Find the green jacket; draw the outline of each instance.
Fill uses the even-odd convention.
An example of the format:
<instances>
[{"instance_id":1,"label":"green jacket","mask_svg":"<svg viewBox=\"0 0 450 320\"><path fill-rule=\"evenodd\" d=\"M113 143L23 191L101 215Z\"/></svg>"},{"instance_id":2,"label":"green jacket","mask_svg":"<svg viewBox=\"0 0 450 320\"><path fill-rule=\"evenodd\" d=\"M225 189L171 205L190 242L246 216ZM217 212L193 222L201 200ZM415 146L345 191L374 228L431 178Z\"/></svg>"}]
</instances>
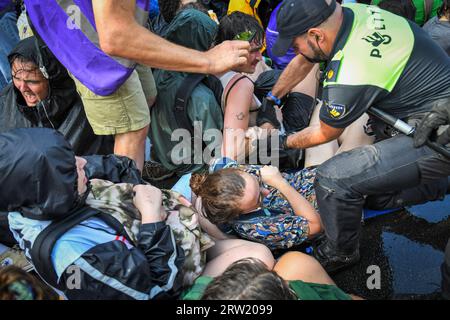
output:
<instances>
[{"instance_id":1,"label":"green jacket","mask_svg":"<svg viewBox=\"0 0 450 320\"><path fill-rule=\"evenodd\" d=\"M178 89L188 75L187 73L161 70L154 70L154 76L158 91L157 101L151 110L150 138L158 161L168 169L175 171L180 176L186 173L198 171L207 166L202 156L204 145L196 143L197 150L192 146L188 130L174 130L179 129L174 115L175 96ZM188 9L180 12L174 19L165 31L164 37L170 41L183 46L202 51L209 50L217 32L217 25L205 14L196 10ZM207 129L223 130L223 116L222 111L212 91L201 82L193 91L188 103L187 114L193 126L196 121L202 136ZM213 141L205 144L211 146L219 142Z\"/></svg>"}]
</instances>

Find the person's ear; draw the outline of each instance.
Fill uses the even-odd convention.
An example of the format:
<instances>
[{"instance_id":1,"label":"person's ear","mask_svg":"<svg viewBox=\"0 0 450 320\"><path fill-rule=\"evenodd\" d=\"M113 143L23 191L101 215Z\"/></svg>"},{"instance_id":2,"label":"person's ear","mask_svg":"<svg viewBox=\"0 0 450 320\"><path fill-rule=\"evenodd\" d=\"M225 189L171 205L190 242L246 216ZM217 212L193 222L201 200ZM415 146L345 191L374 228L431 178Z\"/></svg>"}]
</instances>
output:
<instances>
[{"instance_id":1,"label":"person's ear","mask_svg":"<svg viewBox=\"0 0 450 320\"><path fill-rule=\"evenodd\" d=\"M314 40L319 41L323 39L323 36L319 29L313 28L308 31L309 36L311 36Z\"/></svg>"}]
</instances>

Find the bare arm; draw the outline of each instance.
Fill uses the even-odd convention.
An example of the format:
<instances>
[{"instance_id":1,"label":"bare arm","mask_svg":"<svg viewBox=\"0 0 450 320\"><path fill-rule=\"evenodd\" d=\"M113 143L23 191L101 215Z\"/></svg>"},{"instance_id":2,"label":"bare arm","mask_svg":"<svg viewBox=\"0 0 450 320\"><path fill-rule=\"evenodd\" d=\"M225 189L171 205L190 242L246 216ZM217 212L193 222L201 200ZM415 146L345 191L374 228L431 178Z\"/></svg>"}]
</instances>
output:
<instances>
[{"instance_id":1,"label":"bare arm","mask_svg":"<svg viewBox=\"0 0 450 320\"><path fill-rule=\"evenodd\" d=\"M222 154L226 157L236 160L238 156L244 153L245 141L245 132L248 128L249 122L249 111L252 103L254 87L252 82L247 79L242 79L237 82L228 96L225 108L224 121L224 134L222 150ZM241 75L237 74L229 84L227 87L230 87ZM223 94L226 95L226 90Z\"/></svg>"},{"instance_id":2,"label":"bare arm","mask_svg":"<svg viewBox=\"0 0 450 320\"><path fill-rule=\"evenodd\" d=\"M264 166L260 171L263 182L276 189L284 196L291 206L295 215L302 217L308 220L309 228L309 236L314 235L320 232L322 229L320 216L311 204L294 188L282 177L277 167L271 166Z\"/></svg>"},{"instance_id":3,"label":"bare arm","mask_svg":"<svg viewBox=\"0 0 450 320\"><path fill-rule=\"evenodd\" d=\"M287 147L292 148L304 149L316 146L321 144L326 143L338 138L342 133L345 129L338 128L334 128L320 121L319 125L311 126L306 128L301 131L291 135L287 139Z\"/></svg>"},{"instance_id":4,"label":"bare arm","mask_svg":"<svg viewBox=\"0 0 450 320\"><path fill-rule=\"evenodd\" d=\"M309 236L314 235L322 231L321 220L319 215L312 205L285 180L279 182L277 188L284 196L291 206L296 216L300 216L308 220L309 228Z\"/></svg>"},{"instance_id":5,"label":"bare arm","mask_svg":"<svg viewBox=\"0 0 450 320\"><path fill-rule=\"evenodd\" d=\"M134 17L136 2L127 0L97 0L92 2L94 11L96 25L102 50L109 55L126 58L148 66L170 70L203 73L218 73L226 71L236 66L246 63L248 55L249 43L245 41L227 41L206 52L201 52L176 45L152 33L137 23Z\"/></svg>"},{"instance_id":6,"label":"bare arm","mask_svg":"<svg viewBox=\"0 0 450 320\"><path fill-rule=\"evenodd\" d=\"M284 96L289 92L310 73L315 64L309 62L301 55L297 55L288 65L280 76L277 82L272 89L272 94L277 97L280 98Z\"/></svg>"}]
</instances>

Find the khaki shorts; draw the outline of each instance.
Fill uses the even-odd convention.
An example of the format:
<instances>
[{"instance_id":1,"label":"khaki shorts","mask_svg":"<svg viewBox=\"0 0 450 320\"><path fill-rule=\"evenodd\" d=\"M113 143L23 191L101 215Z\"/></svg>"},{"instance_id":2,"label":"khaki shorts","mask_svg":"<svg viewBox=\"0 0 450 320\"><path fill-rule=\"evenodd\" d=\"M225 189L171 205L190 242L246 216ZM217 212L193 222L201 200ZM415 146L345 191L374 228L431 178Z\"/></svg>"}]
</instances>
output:
<instances>
[{"instance_id":1,"label":"khaki shorts","mask_svg":"<svg viewBox=\"0 0 450 320\"><path fill-rule=\"evenodd\" d=\"M115 135L139 130L150 124L150 115L148 101L152 100L156 95L156 88L154 79L150 67L138 66L120 88L114 94L107 96L101 96L94 93L71 75L75 82L77 90L82 100L87 118L95 134L100 135Z\"/></svg>"}]
</instances>

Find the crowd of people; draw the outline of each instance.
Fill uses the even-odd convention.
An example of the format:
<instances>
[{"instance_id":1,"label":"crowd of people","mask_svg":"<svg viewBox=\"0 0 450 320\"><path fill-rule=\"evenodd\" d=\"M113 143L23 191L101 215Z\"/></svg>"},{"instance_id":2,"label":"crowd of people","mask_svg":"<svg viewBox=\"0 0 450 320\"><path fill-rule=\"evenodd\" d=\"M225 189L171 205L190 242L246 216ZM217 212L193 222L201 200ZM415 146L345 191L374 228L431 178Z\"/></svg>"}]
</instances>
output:
<instances>
[{"instance_id":1,"label":"crowd of people","mask_svg":"<svg viewBox=\"0 0 450 320\"><path fill-rule=\"evenodd\" d=\"M450 0L388 0L374 1L298 0L269 1L121 0L62 2L48 0L0 1L0 299L26 300L45 299L206 299L355 300L359 297L340 290L329 276L358 263L363 209L384 210L444 199L450 192ZM450 240L442 267L442 297L450 300Z\"/></svg>"}]
</instances>

